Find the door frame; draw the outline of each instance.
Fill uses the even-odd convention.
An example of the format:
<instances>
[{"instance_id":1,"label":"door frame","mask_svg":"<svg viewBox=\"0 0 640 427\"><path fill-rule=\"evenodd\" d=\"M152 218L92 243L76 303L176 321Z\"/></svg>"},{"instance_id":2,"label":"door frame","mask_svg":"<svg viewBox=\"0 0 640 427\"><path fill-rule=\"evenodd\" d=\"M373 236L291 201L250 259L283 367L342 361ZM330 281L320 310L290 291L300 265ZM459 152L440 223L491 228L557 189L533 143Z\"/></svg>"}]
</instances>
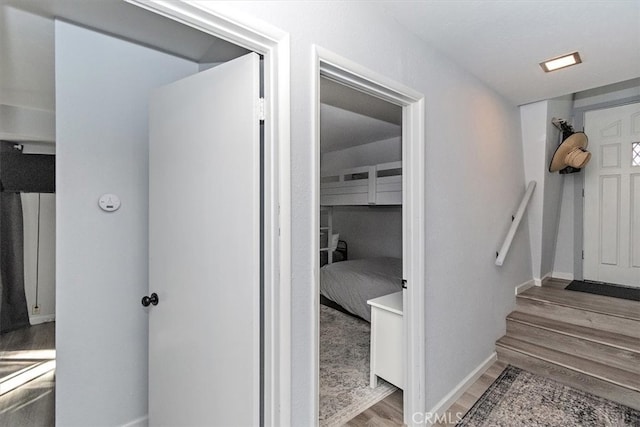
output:
<instances>
[{"instance_id":1,"label":"door frame","mask_svg":"<svg viewBox=\"0 0 640 427\"><path fill-rule=\"evenodd\" d=\"M159 0L124 0L127 2L235 44L262 55L264 59L264 93L265 103L263 171L263 242L263 346L262 363L263 371L262 414L264 426L290 426L291 406L290 386L291 382L290 301L291 242L290 187L290 74L290 49L288 33L235 11L216 2L167 1Z\"/></svg>"},{"instance_id":2,"label":"door frame","mask_svg":"<svg viewBox=\"0 0 640 427\"><path fill-rule=\"evenodd\" d=\"M574 233L574 261L573 278L577 280L584 280L582 252L584 248L584 201L582 196L585 183L584 174L575 174L573 201L574 199ZM590 111L616 107L640 102L640 96L637 95L620 99L593 104L573 109L574 124L574 128L578 130L584 130L586 113Z\"/></svg>"},{"instance_id":3,"label":"door frame","mask_svg":"<svg viewBox=\"0 0 640 427\"><path fill-rule=\"evenodd\" d=\"M586 208L587 197L585 197L586 191L587 178L586 173L581 175L582 202L581 206L582 224L581 243L582 255L580 258L580 279L602 282L601 278L597 277L586 277L585 270L586 270L588 257L590 255L592 260L599 250L593 246L599 246L592 241L587 246L587 237L586 232L587 218L590 214ZM640 97L636 97L628 98L624 100L613 101L599 104L582 109L580 116L580 123L581 127L585 132L587 123L587 113L594 113L594 112L635 105L640 106ZM591 273L599 268L591 266ZM599 200L597 208L601 207L602 201ZM611 282L616 284L616 281Z\"/></svg>"},{"instance_id":4,"label":"door frame","mask_svg":"<svg viewBox=\"0 0 640 427\"><path fill-rule=\"evenodd\" d=\"M405 383L403 396L404 422L408 425L414 424L411 414L426 412L426 369L425 280L425 169L426 163L424 142L425 138L425 122L424 95L410 88L376 73L354 62L314 44L313 64L312 121L312 139L314 160L312 164L312 198L314 205L310 235L314 269L312 292L314 296L314 312L312 329L314 338L313 383L315 396L313 412L318 419L319 407L319 259L316 252L319 247L320 207L320 76L324 77L403 107L402 127L403 197L403 270L408 287L403 294L404 313Z\"/></svg>"}]
</instances>

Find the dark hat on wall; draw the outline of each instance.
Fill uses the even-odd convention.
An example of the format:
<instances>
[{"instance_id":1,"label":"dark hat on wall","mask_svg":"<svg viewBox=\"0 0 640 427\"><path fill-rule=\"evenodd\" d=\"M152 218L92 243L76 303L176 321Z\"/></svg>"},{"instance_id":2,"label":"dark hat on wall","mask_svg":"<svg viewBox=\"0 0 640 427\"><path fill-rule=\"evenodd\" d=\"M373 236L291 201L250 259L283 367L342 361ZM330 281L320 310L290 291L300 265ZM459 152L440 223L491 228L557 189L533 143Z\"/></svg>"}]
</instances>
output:
<instances>
[{"instance_id":1,"label":"dark hat on wall","mask_svg":"<svg viewBox=\"0 0 640 427\"><path fill-rule=\"evenodd\" d=\"M549 172L554 172L559 171L569 166L578 169L584 167L589 161L591 157L591 153L586 150L588 143L588 139L585 133L581 132L576 132L564 140L558 147L552 158L549 168Z\"/></svg>"}]
</instances>

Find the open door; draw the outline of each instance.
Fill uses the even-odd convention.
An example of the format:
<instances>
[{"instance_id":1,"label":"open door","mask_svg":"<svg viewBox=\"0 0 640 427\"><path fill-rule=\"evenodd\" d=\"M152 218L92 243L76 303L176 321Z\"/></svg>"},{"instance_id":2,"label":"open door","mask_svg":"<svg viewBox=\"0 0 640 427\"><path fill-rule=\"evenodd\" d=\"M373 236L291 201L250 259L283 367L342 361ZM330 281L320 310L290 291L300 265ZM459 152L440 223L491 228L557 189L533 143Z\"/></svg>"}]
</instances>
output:
<instances>
[{"instance_id":1,"label":"open door","mask_svg":"<svg viewBox=\"0 0 640 427\"><path fill-rule=\"evenodd\" d=\"M150 101L149 297L144 302L149 305L149 426L199 426L258 425L260 417L260 132L256 106L259 98L259 56L251 53L242 57L158 89Z\"/></svg>"}]
</instances>

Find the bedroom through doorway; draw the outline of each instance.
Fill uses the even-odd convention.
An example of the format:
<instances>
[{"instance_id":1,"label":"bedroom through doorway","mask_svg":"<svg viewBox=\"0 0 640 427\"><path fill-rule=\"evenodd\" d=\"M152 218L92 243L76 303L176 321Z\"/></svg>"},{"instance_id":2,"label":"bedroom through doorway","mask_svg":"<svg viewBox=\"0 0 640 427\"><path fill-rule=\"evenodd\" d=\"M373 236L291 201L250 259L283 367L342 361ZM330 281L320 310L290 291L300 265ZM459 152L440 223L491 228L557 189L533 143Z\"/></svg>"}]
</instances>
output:
<instances>
[{"instance_id":1,"label":"bedroom through doorway","mask_svg":"<svg viewBox=\"0 0 640 427\"><path fill-rule=\"evenodd\" d=\"M390 396L398 405L395 417L402 423L402 390L404 383L402 296L403 278L402 107L322 76L320 82L320 169L319 290L320 294L319 323L319 425L343 425L369 407Z\"/></svg>"}]
</instances>

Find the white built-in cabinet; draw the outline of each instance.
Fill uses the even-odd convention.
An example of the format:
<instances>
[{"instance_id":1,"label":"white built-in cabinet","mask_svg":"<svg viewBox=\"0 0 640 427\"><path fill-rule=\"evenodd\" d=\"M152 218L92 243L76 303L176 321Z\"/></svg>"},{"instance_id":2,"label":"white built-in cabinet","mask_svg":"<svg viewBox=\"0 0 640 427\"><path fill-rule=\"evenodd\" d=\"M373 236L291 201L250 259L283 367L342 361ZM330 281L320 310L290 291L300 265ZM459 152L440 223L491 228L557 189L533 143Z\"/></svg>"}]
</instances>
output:
<instances>
[{"instance_id":1,"label":"white built-in cabinet","mask_svg":"<svg viewBox=\"0 0 640 427\"><path fill-rule=\"evenodd\" d=\"M370 388L376 388L378 378L381 378L401 389L404 389L403 324L403 292L394 293L366 301L371 307Z\"/></svg>"}]
</instances>

